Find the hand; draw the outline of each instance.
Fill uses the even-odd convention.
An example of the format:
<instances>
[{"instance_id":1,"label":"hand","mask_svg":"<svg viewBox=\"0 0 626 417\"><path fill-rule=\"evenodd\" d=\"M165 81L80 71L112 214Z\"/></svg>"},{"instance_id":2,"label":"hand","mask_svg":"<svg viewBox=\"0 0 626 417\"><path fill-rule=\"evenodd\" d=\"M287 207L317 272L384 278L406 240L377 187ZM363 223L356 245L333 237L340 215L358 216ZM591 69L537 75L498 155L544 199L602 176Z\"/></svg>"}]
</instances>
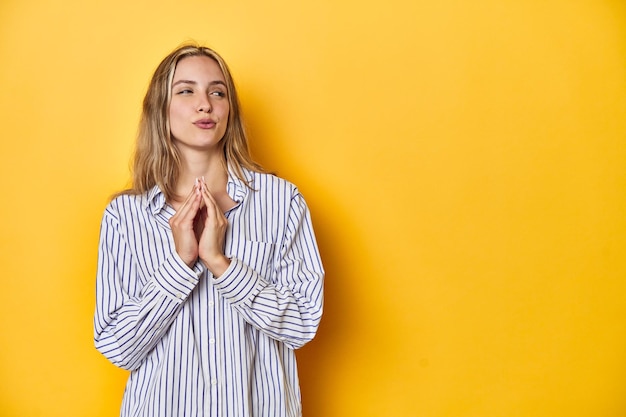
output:
<instances>
[{"instance_id":1,"label":"hand","mask_svg":"<svg viewBox=\"0 0 626 417\"><path fill-rule=\"evenodd\" d=\"M203 178L200 182L199 186L204 205L200 211L199 219L203 222L202 229L198 239L198 255L205 265L214 276L220 276L228 268L230 261L224 254L225 233L228 225L228 221L209 190Z\"/></svg>"},{"instance_id":2,"label":"hand","mask_svg":"<svg viewBox=\"0 0 626 417\"><path fill-rule=\"evenodd\" d=\"M176 250L181 259L191 268L198 258L199 252L198 242L203 228L199 221L203 217L198 215L201 210L203 201L198 180L196 184L188 196L169 221L172 232Z\"/></svg>"}]
</instances>

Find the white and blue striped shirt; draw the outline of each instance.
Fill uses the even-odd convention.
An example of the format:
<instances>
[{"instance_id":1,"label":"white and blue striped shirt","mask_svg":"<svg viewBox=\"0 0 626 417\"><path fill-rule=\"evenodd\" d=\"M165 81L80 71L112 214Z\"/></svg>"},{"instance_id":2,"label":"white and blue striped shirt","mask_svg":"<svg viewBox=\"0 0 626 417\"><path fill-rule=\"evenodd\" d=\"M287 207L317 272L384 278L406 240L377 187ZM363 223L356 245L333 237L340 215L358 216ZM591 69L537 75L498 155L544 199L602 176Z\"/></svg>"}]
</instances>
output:
<instances>
[{"instance_id":1,"label":"white and blue striped shirt","mask_svg":"<svg viewBox=\"0 0 626 417\"><path fill-rule=\"evenodd\" d=\"M226 272L216 279L199 261L190 269L176 253L168 219L175 213L158 187L140 195L122 195L111 201L105 210L101 226L98 263L94 328L96 348L115 365L131 371L122 402L121 417L261 416L288 417L301 415L300 391L294 350L314 338L322 315L324 274L307 206L295 185L275 176L243 170L252 190L230 171L227 192L237 205L226 213L229 225L226 234L225 255L233 260Z\"/></svg>"}]
</instances>

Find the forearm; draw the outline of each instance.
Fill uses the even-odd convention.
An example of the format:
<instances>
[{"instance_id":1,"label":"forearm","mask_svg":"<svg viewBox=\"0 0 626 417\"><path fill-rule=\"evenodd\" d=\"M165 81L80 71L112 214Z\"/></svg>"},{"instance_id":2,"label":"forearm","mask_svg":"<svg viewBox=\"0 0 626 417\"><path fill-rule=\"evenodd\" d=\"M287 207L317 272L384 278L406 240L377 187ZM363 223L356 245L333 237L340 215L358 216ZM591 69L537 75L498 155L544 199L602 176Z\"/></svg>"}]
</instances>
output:
<instances>
[{"instance_id":1,"label":"forearm","mask_svg":"<svg viewBox=\"0 0 626 417\"><path fill-rule=\"evenodd\" d=\"M96 348L115 365L125 369L136 369L167 332L171 324L176 317L182 305L197 283L203 269L197 264L193 270L189 269L176 254L172 254L148 279L146 283L142 284L131 254L121 245L113 252L104 248L100 252L96 290L96 311L94 323L94 336Z\"/></svg>"},{"instance_id":2,"label":"forearm","mask_svg":"<svg viewBox=\"0 0 626 417\"><path fill-rule=\"evenodd\" d=\"M168 330L171 322L175 319L181 304L171 299L155 287L150 290L148 294L140 300L127 299L111 314L102 314L97 316L94 336L96 348L108 359L117 366L129 370L136 369Z\"/></svg>"},{"instance_id":3,"label":"forearm","mask_svg":"<svg viewBox=\"0 0 626 417\"><path fill-rule=\"evenodd\" d=\"M321 319L323 307L323 279L324 273L321 265L317 270L301 269L298 273L298 283L277 282L273 283L262 276L252 268L244 263L240 259L233 257L231 264L223 275L215 279L214 284L223 296L242 316L250 324L273 338L281 341L295 349L301 347L315 336Z\"/></svg>"}]
</instances>

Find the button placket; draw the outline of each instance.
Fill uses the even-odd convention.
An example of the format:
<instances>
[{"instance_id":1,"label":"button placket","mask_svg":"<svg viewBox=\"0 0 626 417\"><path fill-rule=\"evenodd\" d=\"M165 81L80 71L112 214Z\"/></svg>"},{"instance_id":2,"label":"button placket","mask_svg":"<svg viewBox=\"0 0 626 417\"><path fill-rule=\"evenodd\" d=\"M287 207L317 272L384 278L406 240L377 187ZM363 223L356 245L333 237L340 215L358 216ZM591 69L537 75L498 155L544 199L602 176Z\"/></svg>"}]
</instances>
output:
<instances>
[{"instance_id":1,"label":"button placket","mask_svg":"<svg viewBox=\"0 0 626 417\"><path fill-rule=\"evenodd\" d=\"M212 282L212 274L208 273L207 276L208 289L207 294L208 298L207 302L208 312L208 349L210 368L210 374L211 396L217 400L219 397L219 375L218 373L220 361L216 342L218 326L219 326L214 319L220 314L216 311L219 307L215 300L216 294Z\"/></svg>"}]
</instances>

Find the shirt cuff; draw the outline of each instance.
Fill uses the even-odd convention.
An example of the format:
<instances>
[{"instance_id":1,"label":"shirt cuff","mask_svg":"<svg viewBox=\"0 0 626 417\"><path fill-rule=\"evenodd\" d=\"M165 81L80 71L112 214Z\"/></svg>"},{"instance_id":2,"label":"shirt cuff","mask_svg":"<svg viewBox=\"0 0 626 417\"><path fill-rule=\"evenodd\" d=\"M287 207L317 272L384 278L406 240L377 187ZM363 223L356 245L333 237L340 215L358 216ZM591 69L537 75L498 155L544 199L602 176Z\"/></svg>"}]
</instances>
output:
<instances>
[{"instance_id":1,"label":"shirt cuff","mask_svg":"<svg viewBox=\"0 0 626 417\"><path fill-rule=\"evenodd\" d=\"M261 291L256 287L260 279L258 275L254 270L237 258L233 257L229 266L225 272L220 276L214 278L214 285L220 292L231 304L236 305L250 300Z\"/></svg>"},{"instance_id":2,"label":"shirt cuff","mask_svg":"<svg viewBox=\"0 0 626 417\"><path fill-rule=\"evenodd\" d=\"M155 273L154 279L156 283L166 295L181 302L185 300L198 283L201 276L204 270L200 262L196 262L192 269L184 263L177 253L173 253L172 256L168 257Z\"/></svg>"}]
</instances>

